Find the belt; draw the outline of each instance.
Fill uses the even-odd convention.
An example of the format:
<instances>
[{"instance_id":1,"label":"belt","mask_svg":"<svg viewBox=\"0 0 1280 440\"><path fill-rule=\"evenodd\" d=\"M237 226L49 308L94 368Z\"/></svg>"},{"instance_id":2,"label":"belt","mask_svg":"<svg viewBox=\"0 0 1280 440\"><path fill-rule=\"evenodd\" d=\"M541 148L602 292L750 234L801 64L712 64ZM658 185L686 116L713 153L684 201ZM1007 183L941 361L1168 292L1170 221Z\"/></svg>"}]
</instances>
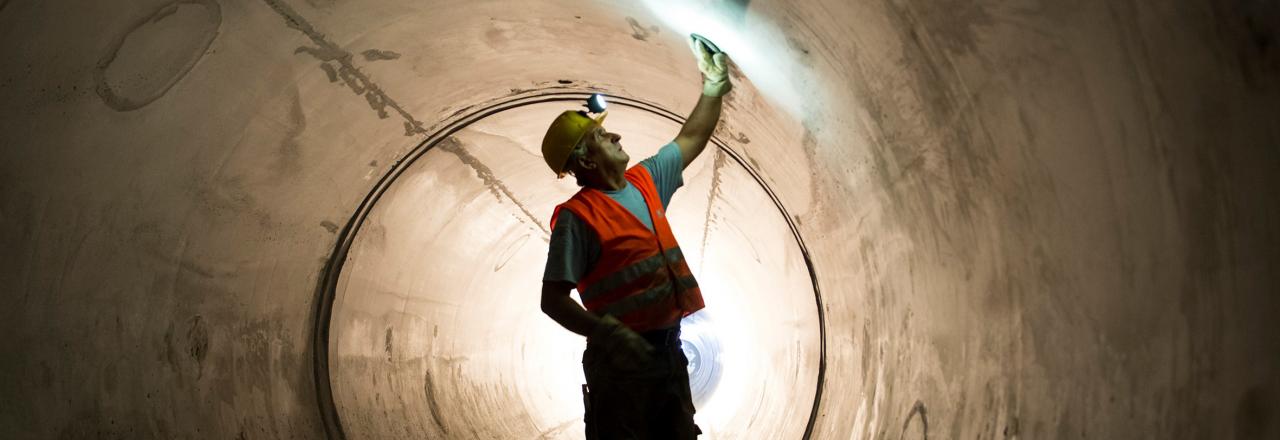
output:
<instances>
[{"instance_id":1,"label":"belt","mask_svg":"<svg viewBox=\"0 0 1280 440\"><path fill-rule=\"evenodd\" d=\"M638 334L656 348L664 348L679 345L680 325L665 329L653 330L640 333Z\"/></svg>"}]
</instances>

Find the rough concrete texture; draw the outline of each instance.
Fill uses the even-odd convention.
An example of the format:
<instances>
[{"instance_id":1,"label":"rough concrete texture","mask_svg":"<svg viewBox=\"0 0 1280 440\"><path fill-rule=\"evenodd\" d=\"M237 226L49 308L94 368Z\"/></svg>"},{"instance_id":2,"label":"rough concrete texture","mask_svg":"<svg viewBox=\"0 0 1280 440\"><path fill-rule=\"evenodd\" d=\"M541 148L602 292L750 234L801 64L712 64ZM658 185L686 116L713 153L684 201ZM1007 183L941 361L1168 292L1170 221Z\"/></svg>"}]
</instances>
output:
<instances>
[{"instance_id":1,"label":"rough concrete texture","mask_svg":"<svg viewBox=\"0 0 1280 440\"><path fill-rule=\"evenodd\" d=\"M742 27L771 22L826 98L796 118L769 105L745 76L728 100L718 138L746 164L773 191L807 246L825 318L825 367L812 438L1280 438L1280 125L1280 59L1275 2L1236 0L1039 2L753 0ZM6 306L0 309L0 438L318 438L326 434L313 367L312 338L325 268L339 235L382 177L436 129L472 108L551 90L601 90L685 114L697 98L699 75L681 38L636 2L342 0L0 1L0 281ZM331 381L336 408L352 438L580 437L572 403L577 388L530 383L577 364L578 339L556 332L534 306L546 218L562 185L538 190L535 154L536 114L513 110L496 115L411 164L368 223L431 249L379 246L372 225L358 235L348 262L379 262L343 272L332 314ZM778 219L751 219L762 186L743 177L712 184L719 153L705 155L677 203L722 206L691 213L685 248L712 234L702 265L789 267L795 255L755 260L733 242L760 237L765 250L789 247ZM791 385L699 411L729 414L715 438L791 438L808 427L815 389ZM813 340L795 335L794 349L762 350L756 362L789 366L800 379L813 374ZM635 157L669 138L674 124L635 122L623 134ZM738 304L745 310L776 309L792 300L750 296ZM765 407L739 424L733 404ZM789 333L794 327L764 321L760 335ZM762 371L752 381L792 380L788 372ZM564 351L558 359L538 360L538 348Z\"/></svg>"}]
</instances>

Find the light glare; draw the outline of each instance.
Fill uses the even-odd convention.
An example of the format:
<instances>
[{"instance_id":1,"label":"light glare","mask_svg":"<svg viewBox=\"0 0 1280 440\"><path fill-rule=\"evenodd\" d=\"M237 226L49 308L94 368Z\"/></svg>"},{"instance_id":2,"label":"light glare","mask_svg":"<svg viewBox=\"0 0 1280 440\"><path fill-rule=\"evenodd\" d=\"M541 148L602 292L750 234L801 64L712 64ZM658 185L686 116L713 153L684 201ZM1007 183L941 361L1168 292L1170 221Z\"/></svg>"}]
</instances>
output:
<instances>
[{"instance_id":1,"label":"light glare","mask_svg":"<svg viewBox=\"0 0 1280 440\"><path fill-rule=\"evenodd\" d=\"M814 103L804 101L803 96L823 96L820 92L802 94L796 85L811 87L817 82L808 80L812 75L799 61L798 56L787 44L787 38L770 23L745 19L740 23L730 23L727 18L738 14L748 18L749 14L741 15L740 6L724 1L708 1L642 0L644 4L660 21L687 39L690 33L697 33L708 38L727 54L765 98L798 120L804 120L806 107Z\"/></svg>"}]
</instances>

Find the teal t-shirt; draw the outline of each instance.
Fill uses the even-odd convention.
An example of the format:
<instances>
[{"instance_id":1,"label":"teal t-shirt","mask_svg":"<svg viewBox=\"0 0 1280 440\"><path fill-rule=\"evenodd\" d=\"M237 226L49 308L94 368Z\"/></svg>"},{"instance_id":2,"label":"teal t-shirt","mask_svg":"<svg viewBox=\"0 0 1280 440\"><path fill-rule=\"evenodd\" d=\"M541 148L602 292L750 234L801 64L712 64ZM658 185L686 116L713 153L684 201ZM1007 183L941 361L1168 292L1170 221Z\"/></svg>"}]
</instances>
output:
<instances>
[{"instance_id":1,"label":"teal t-shirt","mask_svg":"<svg viewBox=\"0 0 1280 440\"><path fill-rule=\"evenodd\" d=\"M601 249L595 232L568 209L561 209L551 234L548 256L543 281L567 281L576 284L593 266L600 256ZM652 176L664 209L668 206L673 193L682 185L683 158L677 144L671 142L661 148L655 155L640 162ZM616 191L602 191L634 215L652 231L653 223L642 194L628 181L625 187Z\"/></svg>"}]
</instances>

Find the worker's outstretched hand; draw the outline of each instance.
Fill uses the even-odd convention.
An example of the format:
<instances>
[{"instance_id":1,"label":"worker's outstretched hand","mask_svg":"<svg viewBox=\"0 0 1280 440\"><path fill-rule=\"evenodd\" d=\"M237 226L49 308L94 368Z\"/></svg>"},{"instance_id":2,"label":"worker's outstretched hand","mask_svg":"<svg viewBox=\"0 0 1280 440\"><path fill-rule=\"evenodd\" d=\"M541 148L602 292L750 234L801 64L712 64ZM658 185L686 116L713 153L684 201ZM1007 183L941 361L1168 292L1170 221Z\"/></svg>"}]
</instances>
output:
<instances>
[{"instance_id":1,"label":"worker's outstretched hand","mask_svg":"<svg viewBox=\"0 0 1280 440\"><path fill-rule=\"evenodd\" d=\"M655 348L634 331L624 325L612 316L606 314L589 337L590 342L600 345L610 363L616 368L633 369L648 363L652 358Z\"/></svg>"},{"instance_id":2,"label":"worker's outstretched hand","mask_svg":"<svg viewBox=\"0 0 1280 440\"><path fill-rule=\"evenodd\" d=\"M699 69L702 73L704 78L703 89L703 95L715 97L725 96L732 88L728 74L728 56L709 40L697 34L691 34L689 41L690 46L698 63Z\"/></svg>"}]
</instances>

